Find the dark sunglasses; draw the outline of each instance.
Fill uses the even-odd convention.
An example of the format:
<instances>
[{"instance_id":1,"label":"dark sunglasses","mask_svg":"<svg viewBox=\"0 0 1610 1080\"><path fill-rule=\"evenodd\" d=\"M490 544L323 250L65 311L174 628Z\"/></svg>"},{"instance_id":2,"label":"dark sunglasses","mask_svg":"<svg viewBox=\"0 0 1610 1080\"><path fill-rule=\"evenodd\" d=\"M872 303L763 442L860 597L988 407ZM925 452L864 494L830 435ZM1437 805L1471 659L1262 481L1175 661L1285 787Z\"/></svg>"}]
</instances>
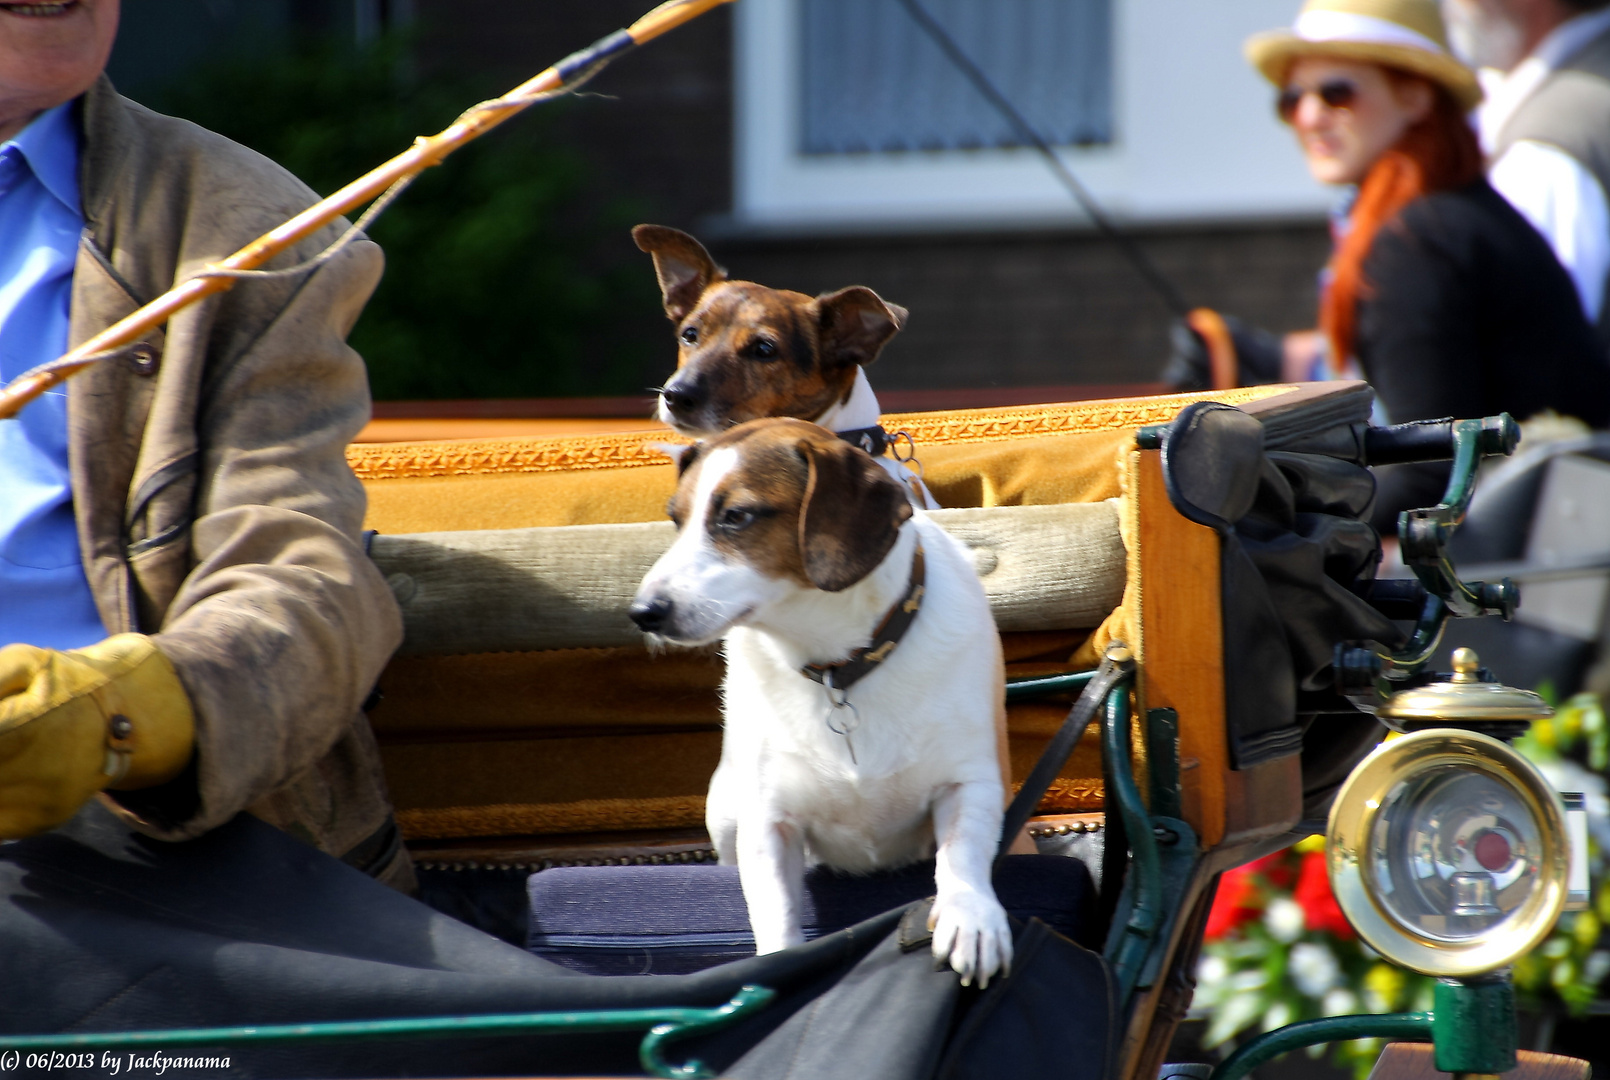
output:
<instances>
[{"instance_id":1,"label":"dark sunglasses","mask_svg":"<svg viewBox=\"0 0 1610 1080\"><path fill-rule=\"evenodd\" d=\"M1287 124L1291 124L1302 99L1310 93L1315 93L1326 107L1333 109L1350 109L1357 99L1359 89L1352 82L1342 79L1324 81L1317 89L1307 90L1296 87L1288 87L1279 94L1276 101L1276 110L1280 119Z\"/></svg>"}]
</instances>

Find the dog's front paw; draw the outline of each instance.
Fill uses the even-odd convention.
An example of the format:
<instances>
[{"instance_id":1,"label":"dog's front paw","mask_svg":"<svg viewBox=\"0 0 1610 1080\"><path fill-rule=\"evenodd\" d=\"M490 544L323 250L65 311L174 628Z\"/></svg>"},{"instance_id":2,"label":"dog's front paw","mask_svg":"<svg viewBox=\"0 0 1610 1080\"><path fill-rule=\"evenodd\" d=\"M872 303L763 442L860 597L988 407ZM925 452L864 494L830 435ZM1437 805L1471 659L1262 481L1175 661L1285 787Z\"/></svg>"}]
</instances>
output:
<instances>
[{"instance_id":1,"label":"dog's front paw","mask_svg":"<svg viewBox=\"0 0 1610 1080\"><path fill-rule=\"evenodd\" d=\"M937 961L946 962L961 976L962 985L971 985L976 978L980 988L986 987L994 974L1009 974L1013 951L1010 928L1005 910L994 896L971 891L938 898L929 917L933 932L932 950Z\"/></svg>"}]
</instances>

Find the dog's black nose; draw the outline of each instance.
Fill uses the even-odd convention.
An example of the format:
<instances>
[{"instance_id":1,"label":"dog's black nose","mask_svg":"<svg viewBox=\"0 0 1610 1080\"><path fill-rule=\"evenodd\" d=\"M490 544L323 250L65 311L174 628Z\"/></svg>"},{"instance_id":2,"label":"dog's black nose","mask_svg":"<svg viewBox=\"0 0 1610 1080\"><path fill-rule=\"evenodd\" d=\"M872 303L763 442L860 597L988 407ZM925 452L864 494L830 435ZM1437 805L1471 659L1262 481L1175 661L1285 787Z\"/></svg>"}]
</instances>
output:
<instances>
[{"instance_id":1,"label":"dog's black nose","mask_svg":"<svg viewBox=\"0 0 1610 1080\"><path fill-rule=\"evenodd\" d=\"M630 619L645 633L658 633L668 621L673 606L671 601L663 597L656 597L649 601L635 600L628 611Z\"/></svg>"},{"instance_id":2,"label":"dog's black nose","mask_svg":"<svg viewBox=\"0 0 1610 1080\"><path fill-rule=\"evenodd\" d=\"M679 383L674 381L661 389L661 396L667 408L674 413L694 411L703 404L705 397L702 387L696 382Z\"/></svg>"}]
</instances>

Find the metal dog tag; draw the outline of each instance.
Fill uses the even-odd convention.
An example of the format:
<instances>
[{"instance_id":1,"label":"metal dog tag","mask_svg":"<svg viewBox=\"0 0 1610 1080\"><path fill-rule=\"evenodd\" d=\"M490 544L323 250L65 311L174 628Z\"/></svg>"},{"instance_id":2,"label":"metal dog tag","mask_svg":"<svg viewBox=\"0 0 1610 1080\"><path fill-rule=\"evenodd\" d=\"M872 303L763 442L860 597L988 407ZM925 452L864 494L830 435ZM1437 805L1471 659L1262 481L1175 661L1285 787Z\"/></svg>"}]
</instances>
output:
<instances>
[{"instance_id":1,"label":"metal dog tag","mask_svg":"<svg viewBox=\"0 0 1610 1080\"><path fill-rule=\"evenodd\" d=\"M843 736L853 765L858 765L853 743L853 734L861 724L861 718L857 709L848 699L847 692L841 690L835 699L831 671L824 678L822 683L828 702L828 708L824 716L824 722L830 732Z\"/></svg>"}]
</instances>

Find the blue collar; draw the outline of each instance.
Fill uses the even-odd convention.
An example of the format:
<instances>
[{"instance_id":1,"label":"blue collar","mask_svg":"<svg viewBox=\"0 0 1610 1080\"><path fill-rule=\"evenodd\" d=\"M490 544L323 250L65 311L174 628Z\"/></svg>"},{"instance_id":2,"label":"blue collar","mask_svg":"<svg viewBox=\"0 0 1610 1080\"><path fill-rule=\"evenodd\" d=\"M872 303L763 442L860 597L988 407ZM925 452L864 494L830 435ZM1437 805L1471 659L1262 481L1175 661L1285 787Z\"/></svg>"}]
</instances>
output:
<instances>
[{"instance_id":1,"label":"blue collar","mask_svg":"<svg viewBox=\"0 0 1610 1080\"><path fill-rule=\"evenodd\" d=\"M82 215L78 182L79 136L72 112L73 102L69 102L45 111L38 116L20 133L0 147L0 152L15 147L34 175L52 196L75 215Z\"/></svg>"}]
</instances>

